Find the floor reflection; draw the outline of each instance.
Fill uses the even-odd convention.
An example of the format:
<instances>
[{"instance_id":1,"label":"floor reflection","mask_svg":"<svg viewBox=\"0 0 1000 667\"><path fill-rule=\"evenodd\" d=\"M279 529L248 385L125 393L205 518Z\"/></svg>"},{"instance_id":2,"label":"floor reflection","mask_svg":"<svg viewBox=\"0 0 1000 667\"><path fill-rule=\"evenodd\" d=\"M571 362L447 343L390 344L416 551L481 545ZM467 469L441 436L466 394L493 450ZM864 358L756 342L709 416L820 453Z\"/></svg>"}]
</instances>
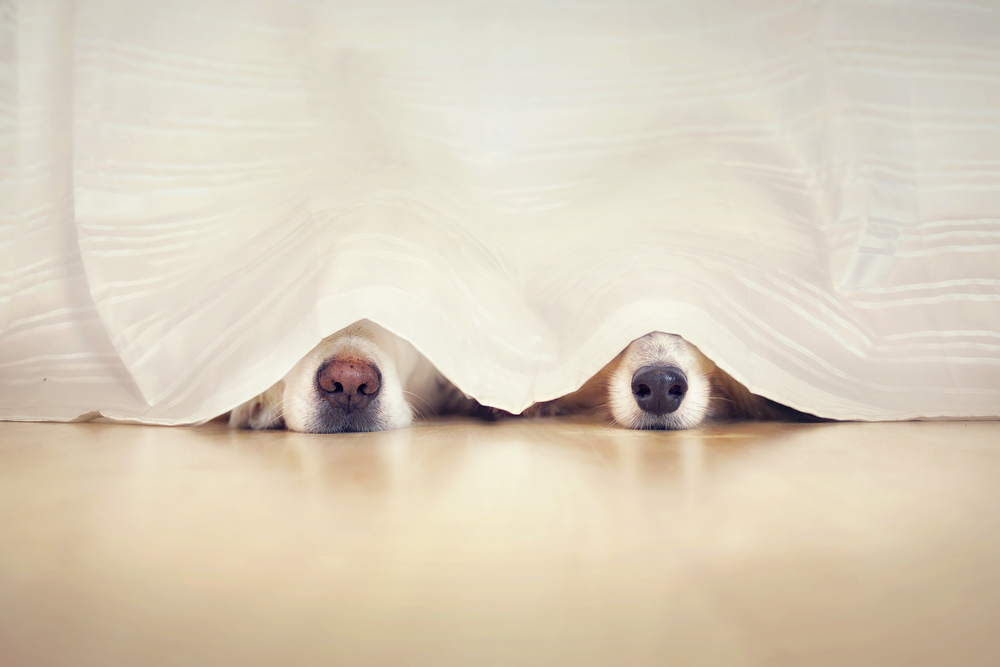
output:
<instances>
[{"instance_id":1,"label":"floor reflection","mask_svg":"<svg viewBox=\"0 0 1000 667\"><path fill-rule=\"evenodd\" d=\"M522 665L526 646L539 665L555 655L578 664L643 663L643 656L693 656L690 663L795 662L819 649L841 664L855 664L858 646L891 647L882 660L941 651L939 637L962 638L965 646L987 646L993 627L982 620L1000 618L1000 511L998 424L733 424L682 432L634 432L566 420L514 420L488 425L457 419L386 433L325 436L292 433L232 431L217 423L191 429L91 424L0 424L0 628L18 622L33 651L49 651L50 663L125 663L166 637L184 637L184 656L195 664L231 664L233 656L263 655L295 664L358 650L378 664L400 664L400 657L420 654L436 664L475 662L466 645Z\"/></svg>"}]
</instances>

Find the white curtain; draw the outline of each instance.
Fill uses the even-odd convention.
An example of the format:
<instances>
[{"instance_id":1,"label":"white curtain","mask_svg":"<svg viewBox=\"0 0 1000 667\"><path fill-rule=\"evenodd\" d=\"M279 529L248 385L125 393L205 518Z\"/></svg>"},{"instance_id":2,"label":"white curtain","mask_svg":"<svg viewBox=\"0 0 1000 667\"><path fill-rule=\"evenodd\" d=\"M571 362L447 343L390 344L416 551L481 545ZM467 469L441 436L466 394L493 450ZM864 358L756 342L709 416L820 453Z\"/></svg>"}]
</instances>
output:
<instances>
[{"instance_id":1,"label":"white curtain","mask_svg":"<svg viewBox=\"0 0 1000 667\"><path fill-rule=\"evenodd\" d=\"M887 419L1000 415L1000 12L995 2L708 0L668 2L389 2L0 0L0 418L69 420L97 412L112 418L174 425L212 418L265 389L326 334L366 317L408 339L462 389L485 403L514 411L572 390L636 337L654 329L682 334L753 390L785 404L833 418Z\"/></svg>"}]
</instances>

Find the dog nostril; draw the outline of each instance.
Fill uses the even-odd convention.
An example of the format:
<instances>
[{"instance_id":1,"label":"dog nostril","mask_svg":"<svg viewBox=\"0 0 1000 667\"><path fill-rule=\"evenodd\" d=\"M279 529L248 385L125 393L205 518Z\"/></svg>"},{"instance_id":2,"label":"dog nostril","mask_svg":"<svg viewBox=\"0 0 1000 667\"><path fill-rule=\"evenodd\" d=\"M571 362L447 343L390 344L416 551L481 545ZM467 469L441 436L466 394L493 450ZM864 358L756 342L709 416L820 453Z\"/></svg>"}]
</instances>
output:
<instances>
[{"instance_id":1,"label":"dog nostril","mask_svg":"<svg viewBox=\"0 0 1000 667\"><path fill-rule=\"evenodd\" d=\"M317 386L331 405L349 411L364 408L378 393L381 387L381 375L379 369L373 364L365 360L353 357L334 357L323 364L317 372L316 378Z\"/></svg>"},{"instance_id":2,"label":"dog nostril","mask_svg":"<svg viewBox=\"0 0 1000 667\"><path fill-rule=\"evenodd\" d=\"M672 366L647 366L637 370L633 376L631 388L637 405L644 411L656 415L661 415L676 411L680 406L688 390L686 375L679 368Z\"/></svg>"}]
</instances>

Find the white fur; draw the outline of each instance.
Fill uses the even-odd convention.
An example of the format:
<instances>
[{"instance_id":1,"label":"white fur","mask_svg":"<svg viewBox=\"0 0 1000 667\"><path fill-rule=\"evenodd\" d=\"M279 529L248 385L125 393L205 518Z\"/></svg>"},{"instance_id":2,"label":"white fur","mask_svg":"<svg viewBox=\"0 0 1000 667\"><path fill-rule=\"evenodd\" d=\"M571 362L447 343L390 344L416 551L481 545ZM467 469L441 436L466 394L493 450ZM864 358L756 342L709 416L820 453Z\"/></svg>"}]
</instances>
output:
<instances>
[{"instance_id":1,"label":"white fur","mask_svg":"<svg viewBox=\"0 0 1000 667\"><path fill-rule=\"evenodd\" d=\"M409 426L416 415L426 411L435 412L453 407L457 397L464 398L411 344L368 320L362 320L324 339L288 372L284 378L261 395L232 411L229 424L233 427L259 429L285 426L291 430L316 433L361 430L368 431L397 429ZM364 410L365 415L347 428L330 418L329 406L316 381L316 374L324 362L339 355L362 358L376 366L381 374L380 392Z\"/></svg>"}]
</instances>

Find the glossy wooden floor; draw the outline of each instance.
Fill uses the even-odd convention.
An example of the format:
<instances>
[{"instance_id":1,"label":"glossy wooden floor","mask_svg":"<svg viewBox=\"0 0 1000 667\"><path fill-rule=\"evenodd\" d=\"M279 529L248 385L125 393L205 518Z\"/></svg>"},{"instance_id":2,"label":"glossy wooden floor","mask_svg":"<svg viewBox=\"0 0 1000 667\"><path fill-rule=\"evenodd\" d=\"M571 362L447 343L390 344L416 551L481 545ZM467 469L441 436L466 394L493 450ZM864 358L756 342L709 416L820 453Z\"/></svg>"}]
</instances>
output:
<instances>
[{"instance_id":1,"label":"glossy wooden floor","mask_svg":"<svg viewBox=\"0 0 1000 667\"><path fill-rule=\"evenodd\" d=\"M491 425L457 420L390 433L317 436L280 432L231 432L218 423L190 429L98 424L0 424L0 665L669 665L946 665L1000 664L1000 422L719 426L695 432L638 433L564 422L514 420Z\"/></svg>"}]
</instances>

